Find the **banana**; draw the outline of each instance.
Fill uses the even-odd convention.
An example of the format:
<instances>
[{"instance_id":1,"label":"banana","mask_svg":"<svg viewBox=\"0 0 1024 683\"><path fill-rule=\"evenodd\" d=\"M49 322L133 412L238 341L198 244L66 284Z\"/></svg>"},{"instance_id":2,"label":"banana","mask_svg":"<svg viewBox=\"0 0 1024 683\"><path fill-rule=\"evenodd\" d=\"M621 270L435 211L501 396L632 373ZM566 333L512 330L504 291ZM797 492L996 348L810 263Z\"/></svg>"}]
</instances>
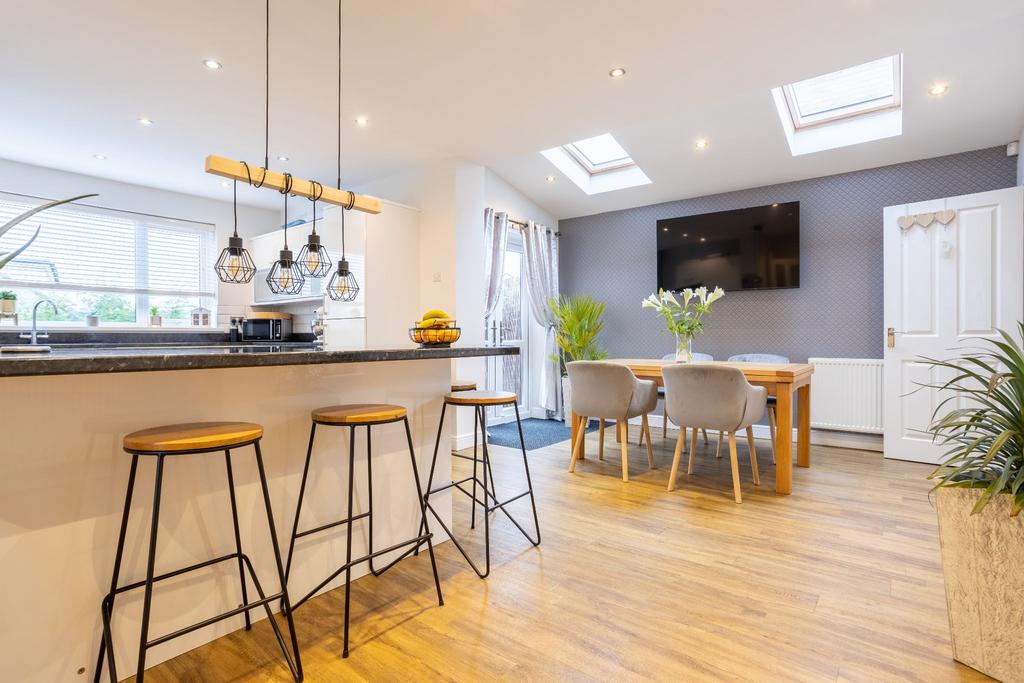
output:
<instances>
[{"instance_id":1,"label":"banana","mask_svg":"<svg viewBox=\"0 0 1024 683\"><path fill-rule=\"evenodd\" d=\"M431 309L424 313L422 317L423 321L430 319L450 319L451 317L447 312L441 309Z\"/></svg>"}]
</instances>

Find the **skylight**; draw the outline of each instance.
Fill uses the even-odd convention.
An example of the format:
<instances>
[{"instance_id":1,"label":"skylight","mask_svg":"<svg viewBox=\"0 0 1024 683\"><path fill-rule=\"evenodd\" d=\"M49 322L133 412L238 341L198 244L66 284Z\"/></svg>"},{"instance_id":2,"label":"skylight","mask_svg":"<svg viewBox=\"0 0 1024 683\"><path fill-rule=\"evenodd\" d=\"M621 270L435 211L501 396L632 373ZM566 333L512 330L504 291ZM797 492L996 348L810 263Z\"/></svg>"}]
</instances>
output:
<instances>
[{"instance_id":1,"label":"skylight","mask_svg":"<svg viewBox=\"0 0 1024 683\"><path fill-rule=\"evenodd\" d=\"M612 135L607 133L565 145L565 149L591 174L622 167L634 163L626 151L615 139Z\"/></svg>"},{"instance_id":2,"label":"skylight","mask_svg":"<svg viewBox=\"0 0 1024 683\"><path fill-rule=\"evenodd\" d=\"M830 149L896 136L902 134L902 55L898 54L775 88L772 92L793 156Z\"/></svg>"},{"instance_id":3,"label":"skylight","mask_svg":"<svg viewBox=\"0 0 1024 683\"><path fill-rule=\"evenodd\" d=\"M588 195L647 184L651 182L626 151L611 134L605 133L540 152Z\"/></svg>"},{"instance_id":4,"label":"skylight","mask_svg":"<svg viewBox=\"0 0 1024 683\"><path fill-rule=\"evenodd\" d=\"M901 78L901 65L900 54L885 58L790 84L783 88L794 126L800 128L859 114L900 106Z\"/></svg>"}]
</instances>

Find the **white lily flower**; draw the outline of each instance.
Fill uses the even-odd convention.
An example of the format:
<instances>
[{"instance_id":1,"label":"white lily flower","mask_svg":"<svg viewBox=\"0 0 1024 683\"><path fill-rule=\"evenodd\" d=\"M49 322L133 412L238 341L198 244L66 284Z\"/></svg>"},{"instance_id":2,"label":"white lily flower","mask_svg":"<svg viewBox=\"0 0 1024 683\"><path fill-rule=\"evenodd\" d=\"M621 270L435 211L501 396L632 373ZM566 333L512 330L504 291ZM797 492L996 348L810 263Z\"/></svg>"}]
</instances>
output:
<instances>
[{"instance_id":1,"label":"white lily flower","mask_svg":"<svg viewBox=\"0 0 1024 683\"><path fill-rule=\"evenodd\" d=\"M678 308L679 304L678 302L670 291L665 291L663 297L666 303L671 302L672 305Z\"/></svg>"},{"instance_id":2,"label":"white lily flower","mask_svg":"<svg viewBox=\"0 0 1024 683\"><path fill-rule=\"evenodd\" d=\"M707 300L707 304L711 304L724 296L724 290L720 287L716 287L712 293L708 296Z\"/></svg>"},{"instance_id":3,"label":"white lily flower","mask_svg":"<svg viewBox=\"0 0 1024 683\"><path fill-rule=\"evenodd\" d=\"M700 300L701 304L706 304L707 294L707 286L701 286L695 291Z\"/></svg>"},{"instance_id":4,"label":"white lily flower","mask_svg":"<svg viewBox=\"0 0 1024 683\"><path fill-rule=\"evenodd\" d=\"M683 299L683 307L687 306L690 301L694 295L694 291L690 288L685 288L682 293Z\"/></svg>"}]
</instances>

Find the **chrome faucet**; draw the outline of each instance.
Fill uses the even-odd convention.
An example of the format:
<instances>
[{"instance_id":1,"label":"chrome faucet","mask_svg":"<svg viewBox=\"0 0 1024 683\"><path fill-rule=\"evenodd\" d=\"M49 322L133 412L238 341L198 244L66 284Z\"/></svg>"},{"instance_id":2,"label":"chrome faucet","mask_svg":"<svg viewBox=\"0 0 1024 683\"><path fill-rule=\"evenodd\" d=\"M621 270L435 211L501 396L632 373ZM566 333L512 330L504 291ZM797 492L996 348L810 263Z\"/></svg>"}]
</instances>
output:
<instances>
[{"instance_id":1,"label":"chrome faucet","mask_svg":"<svg viewBox=\"0 0 1024 683\"><path fill-rule=\"evenodd\" d=\"M39 333L37 329L37 320L38 308L43 304L48 304L52 307L55 314L59 313L57 306L50 300L46 299L42 299L35 304L33 308L32 321L32 329L30 333L23 333L19 334L19 339L30 339L30 345L37 345L39 339L46 339L49 337L48 333Z\"/></svg>"}]
</instances>

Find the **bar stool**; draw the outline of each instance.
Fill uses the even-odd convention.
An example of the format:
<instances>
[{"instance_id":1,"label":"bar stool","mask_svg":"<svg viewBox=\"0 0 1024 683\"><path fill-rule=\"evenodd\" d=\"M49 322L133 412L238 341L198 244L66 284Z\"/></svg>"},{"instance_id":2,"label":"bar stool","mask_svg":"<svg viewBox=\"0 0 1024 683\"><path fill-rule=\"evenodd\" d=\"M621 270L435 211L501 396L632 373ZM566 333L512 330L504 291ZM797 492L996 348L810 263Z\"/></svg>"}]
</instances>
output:
<instances>
[{"instance_id":1,"label":"bar stool","mask_svg":"<svg viewBox=\"0 0 1024 683\"><path fill-rule=\"evenodd\" d=\"M490 571L490 550L489 513L500 509L535 547L541 543L539 523L530 475L518 405L517 395L513 392L495 391L465 390L446 394L442 408L424 503L426 507L449 536L456 547L479 577L486 578ZM527 483L526 491L499 502L494 487L494 478L487 445L486 407L512 405L515 410ZM448 405L473 407L475 412L474 421L474 440L473 457L459 456L473 461L473 475L456 481L452 480L436 489L432 485L446 410ZM483 508L483 520L485 532L485 567L482 572L429 502L429 496L453 488L472 499L471 528L475 528L475 512L477 504ZM537 538L532 537L506 509L506 505L528 495L530 498ZM482 459L477 457L478 426L482 439ZM477 485L483 489L483 500L477 497ZM472 491L467 491L462 485L472 481ZM482 481L477 473L478 463L481 467ZM492 485L488 489L488 479Z\"/></svg>"},{"instance_id":2,"label":"bar stool","mask_svg":"<svg viewBox=\"0 0 1024 683\"><path fill-rule=\"evenodd\" d=\"M466 380L452 380L450 391L453 393L463 391L472 391L477 389L477 385L475 382Z\"/></svg>"},{"instance_id":3,"label":"bar stool","mask_svg":"<svg viewBox=\"0 0 1024 683\"><path fill-rule=\"evenodd\" d=\"M246 630L251 630L250 609L263 606L294 680L301 681L303 676L296 634L290 611L285 609L294 661L270 607L270 603L279 600L287 607L289 603L284 572L272 512L266 476L260 446L264 428L257 424L242 422L200 422L157 427L131 433L124 437L123 449L132 456L124 508L116 551L110 591L102 600L103 641L100 646L94 681L98 683L106 655L110 682L116 683L117 679L110 623L116 594L144 587L144 596L136 682L141 683L144 677L146 651L150 648L233 616L244 613ZM154 575L165 457L224 452L235 544L235 552L162 574ZM165 635L149 639L149 624L154 583L236 558L241 584L242 604L236 608ZM261 586L249 557L242 552L230 450L250 445L254 448L266 513L281 589L278 593L267 595ZM118 587L118 583L138 465L140 456L156 456L155 481L146 579ZM249 603L246 582L246 568L259 597Z\"/></svg>"},{"instance_id":4,"label":"bar stool","mask_svg":"<svg viewBox=\"0 0 1024 683\"><path fill-rule=\"evenodd\" d=\"M311 412L312 424L284 575L287 582L297 539L346 524L346 561L290 608L295 610L343 572L345 576L345 591L343 657L349 657L349 622L352 567L368 561L372 574L379 576L419 548L425 542L428 548L439 605L444 605L432 543L432 534L426 526L426 514L416 459L406 410L403 406L384 404L349 404L319 408ZM373 550L373 504L371 428L400 421L404 424L417 499L421 514L421 532L415 537L380 550ZM349 427L347 518L299 532L300 517L308 476L317 425ZM366 513L354 514L353 503L356 427L366 427L368 501ZM352 523L365 518L368 522L367 555L352 559ZM373 565L373 558L411 545L406 551L379 571Z\"/></svg>"}]
</instances>

